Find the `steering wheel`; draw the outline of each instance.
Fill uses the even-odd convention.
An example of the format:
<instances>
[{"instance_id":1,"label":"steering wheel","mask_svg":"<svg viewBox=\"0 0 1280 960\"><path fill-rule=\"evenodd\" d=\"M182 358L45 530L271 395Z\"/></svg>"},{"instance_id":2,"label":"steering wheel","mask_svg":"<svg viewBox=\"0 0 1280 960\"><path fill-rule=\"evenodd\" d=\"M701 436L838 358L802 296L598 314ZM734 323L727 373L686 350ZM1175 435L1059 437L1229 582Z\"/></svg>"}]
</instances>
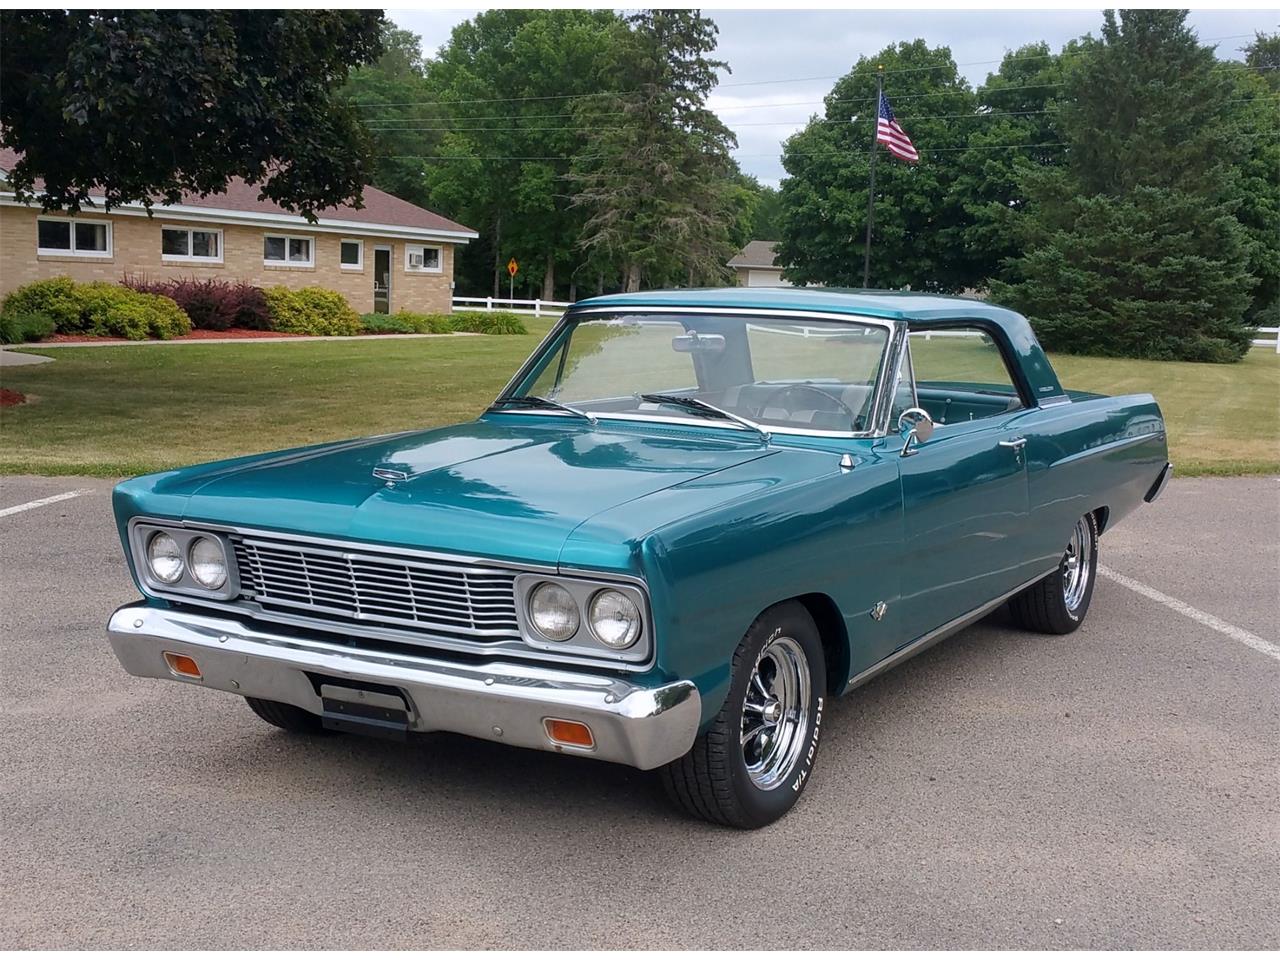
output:
<instances>
[{"instance_id":1,"label":"steering wheel","mask_svg":"<svg viewBox=\"0 0 1280 960\"><path fill-rule=\"evenodd\" d=\"M847 404L837 397L819 388L808 383L799 382L784 385L777 389L762 402L757 413L759 413L772 404L785 407L782 400L794 392L807 391L818 395L830 404L834 404L847 414L850 420L851 429L857 429L858 416Z\"/></svg>"}]
</instances>

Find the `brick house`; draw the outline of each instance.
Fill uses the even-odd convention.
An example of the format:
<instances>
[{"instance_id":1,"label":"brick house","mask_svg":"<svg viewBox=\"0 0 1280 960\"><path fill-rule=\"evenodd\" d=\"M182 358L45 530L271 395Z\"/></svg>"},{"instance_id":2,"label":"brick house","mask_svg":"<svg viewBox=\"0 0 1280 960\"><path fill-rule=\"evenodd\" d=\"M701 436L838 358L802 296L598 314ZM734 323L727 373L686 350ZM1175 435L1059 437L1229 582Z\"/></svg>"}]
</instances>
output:
<instances>
[{"instance_id":1,"label":"brick house","mask_svg":"<svg viewBox=\"0 0 1280 960\"><path fill-rule=\"evenodd\" d=\"M224 193L203 197L188 194L178 205L154 205L150 218L141 204L123 205L106 214L90 208L73 217L18 203L3 181L19 155L0 148L0 297L33 280L65 275L79 281L119 281L126 273L162 279L179 277L214 278L291 287L321 286L342 293L357 312L450 312L455 248L479 236L475 231L370 186L364 189L363 208L329 208L313 223L257 197L259 188L234 179Z\"/></svg>"}]
</instances>

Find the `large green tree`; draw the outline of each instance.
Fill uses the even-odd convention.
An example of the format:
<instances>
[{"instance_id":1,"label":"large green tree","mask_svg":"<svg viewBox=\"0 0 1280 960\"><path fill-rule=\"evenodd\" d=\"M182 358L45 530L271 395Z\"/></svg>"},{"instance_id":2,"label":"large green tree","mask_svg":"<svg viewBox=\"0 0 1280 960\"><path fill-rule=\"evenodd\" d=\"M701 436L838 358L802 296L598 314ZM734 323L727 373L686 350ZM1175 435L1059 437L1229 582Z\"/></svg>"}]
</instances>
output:
<instances>
[{"instance_id":1,"label":"large green tree","mask_svg":"<svg viewBox=\"0 0 1280 960\"><path fill-rule=\"evenodd\" d=\"M457 26L436 59L427 63L425 74L429 94L414 112L417 122L400 124L405 142L419 137L419 146L407 153L424 156L422 181L434 207L479 229L482 238L463 255L461 283L470 289L490 288L496 296L507 289L505 264L513 257L521 264L520 285L535 282L547 299L573 282L584 258L575 246L586 217L572 205L566 181L573 157L582 154L593 128L612 121L598 106L601 92L617 90L621 46L628 30L620 18L606 10L491 10Z\"/></svg>"},{"instance_id":2,"label":"large green tree","mask_svg":"<svg viewBox=\"0 0 1280 960\"><path fill-rule=\"evenodd\" d=\"M973 269L963 285L984 290L991 279L1001 277L1003 262L1019 253L1021 245L1017 235L1018 219L1026 209L1026 196L1019 179L1027 169L1056 167L1066 160L1058 123L1058 112L1063 82L1063 58L1073 54L1074 42L1061 54L1052 53L1046 43L1030 43L1006 55L999 67L976 92L976 113L952 120L966 131L966 148L955 155L956 176L951 186L954 204L963 210L963 220L948 232L947 241L965 251L964 261Z\"/></svg>"},{"instance_id":3,"label":"large green tree","mask_svg":"<svg viewBox=\"0 0 1280 960\"><path fill-rule=\"evenodd\" d=\"M183 192L217 193L236 175L261 186L263 196L308 216L326 206L358 201L368 174L368 145L355 112L334 95L351 67L372 60L379 54L382 17L379 11L131 10L50 10L0 11L0 140L23 155L8 177L19 196L37 198L46 209L78 210L92 195L103 194L109 207L129 202L177 201Z\"/></svg>"},{"instance_id":4,"label":"large green tree","mask_svg":"<svg viewBox=\"0 0 1280 960\"><path fill-rule=\"evenodd\" d=\"M727 276L727 262L745 231L734 228L747 223L752 198L728 152L737 143L733 134L705 103L717 80L716 71L728 65L712 58L718 29L710 19L690 10L647 10L631 17L617 69L622 92L578 108L582 122L595 111L603 117L589 132L586 147L573 164L574 206L587 215L580 243L597 275L620 272L627 291L650 285L714 282Z\"/></svg>"},{"instance_id":5,"label":"large green tree","mask_svg":"<svg viewBox=\"0 0 1280 960\"><path fill-rule=\"evenodd\" d=\"M1031 201L1018 226L1027 252L1009 264L1010 281L993 283L992 296L1025 312L1049 349L1163 359L1222 361L1239 359L1248 349L1250 330L1246 318L1257 281L1250 271L1250 235L1237 217L1239 180L1234 172L1248 157L1253 144L1228 120L1235 100L1211 48L1200 44L1185 23L1185 12L1164 10L1107 11L1100 39L1086 38L1069 67L1058 123L1069 153L1065 167L1023 170L1020 181Z\"/></svg>"},{"instance_id":6,"label":"large green tree","mask_svg":"<svg viewBox=\"0 0 1280 960\"><path fill-rule=\"evenodd\" d=\"M442 135L432 128L435 124L421 122L423 103L431 100L432 92L424 76L425 67L420 38L412 32L386 24L382 38L383 52L377 60L352 72L341 93L361 118L375 147L370 169L372 185L412 202L425 206L430 200L423 174L425 163L421 156L438 145Z\"/></svg>"},{"instance_id":7,"label":"large green tree","mask_svg":"<svg viewBox=\"0 0 1280 960\"><path fill-rule=\"evenodd\" d=\"M861 286L869 182L870 148L876 121L875 97L877 68L884 67L885 91L899 120L921 156L915 165L895 159L878 144L870 286L952 291L965 287L974 273L963 238L966 216L953 185L958 173L957 154L966 148L966 126L956 120L974 113L974 94L958 73L949 49L915 41L888 47L875 56L861 58L827 95L824 112L785 142L782 163L789 176L782 182L781 240L778 251L786 276L795 283Z\"/></svg>"}]
</instances>

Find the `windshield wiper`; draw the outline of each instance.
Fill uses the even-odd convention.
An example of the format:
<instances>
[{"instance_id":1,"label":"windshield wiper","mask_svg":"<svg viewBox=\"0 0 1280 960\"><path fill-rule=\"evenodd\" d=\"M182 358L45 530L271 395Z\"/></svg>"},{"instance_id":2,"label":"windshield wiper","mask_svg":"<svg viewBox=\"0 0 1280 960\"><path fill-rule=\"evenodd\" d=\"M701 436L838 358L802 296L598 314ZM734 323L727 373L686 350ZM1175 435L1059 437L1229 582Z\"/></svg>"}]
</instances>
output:
<instances>
[{"instance_id":1,"label":"windshield wiper","mask_svg":"<svg viewBox=\"0 0 1280 960\"><path fill-rule=\"evenodd\" d=\"M585 419L594 424L598 421L594 415L580 409L549 398L533 395L510 395L500 397L494 401L491 407L504 406L525 406L543 409L551 409L560 410Z\"/></svg>"},{"instance_id":2,"label":"windshield wiper","mask_svg":"<svg viewBox=\"0 0 1280 960\"><path fill-rule=\"evenodd\" d=\"M651 393L637 395L638 399L647 402L677 406L705 416L728 420L736 423L756 433L766 442L770 440L771 434L762 426L750 420L697 398L671 394Z\"/></svg>"}]
</instances>

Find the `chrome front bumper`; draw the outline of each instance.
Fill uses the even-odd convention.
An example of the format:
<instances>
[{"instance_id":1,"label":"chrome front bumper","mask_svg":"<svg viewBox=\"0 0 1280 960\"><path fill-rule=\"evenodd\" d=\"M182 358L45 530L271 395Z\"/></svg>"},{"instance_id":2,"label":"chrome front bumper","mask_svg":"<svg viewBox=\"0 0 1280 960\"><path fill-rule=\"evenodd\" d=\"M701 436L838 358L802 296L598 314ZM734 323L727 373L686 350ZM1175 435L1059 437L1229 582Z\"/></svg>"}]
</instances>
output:
<instances>
[{"instance_id":1,"label":"chrome front bumper","mask_svg":"<svg viewBox=\"0 0 1280 960\"><path fill-rule=\"evenodd\" d=\"M649 770L684 755L691 748L700 722L701 706L696 686L687 680L649 688L616 678L509 662L469 665L416 656L360 651L320 640L268 633L245 621L137 604L123 606L110 617L107 636L120 663L133 676L168 679L226 692L291 704L316 714L323 712L318 687L326 679L393 686L403 693L408 709L410 731L447 731L528 748L578 754ZM579 721L591 727L596 746L586 749L552 744L544 729L544 719ZM203 676L198 680L175 675L162 655L166 652L193 657Z\"/></svg>"}]
</instances>

